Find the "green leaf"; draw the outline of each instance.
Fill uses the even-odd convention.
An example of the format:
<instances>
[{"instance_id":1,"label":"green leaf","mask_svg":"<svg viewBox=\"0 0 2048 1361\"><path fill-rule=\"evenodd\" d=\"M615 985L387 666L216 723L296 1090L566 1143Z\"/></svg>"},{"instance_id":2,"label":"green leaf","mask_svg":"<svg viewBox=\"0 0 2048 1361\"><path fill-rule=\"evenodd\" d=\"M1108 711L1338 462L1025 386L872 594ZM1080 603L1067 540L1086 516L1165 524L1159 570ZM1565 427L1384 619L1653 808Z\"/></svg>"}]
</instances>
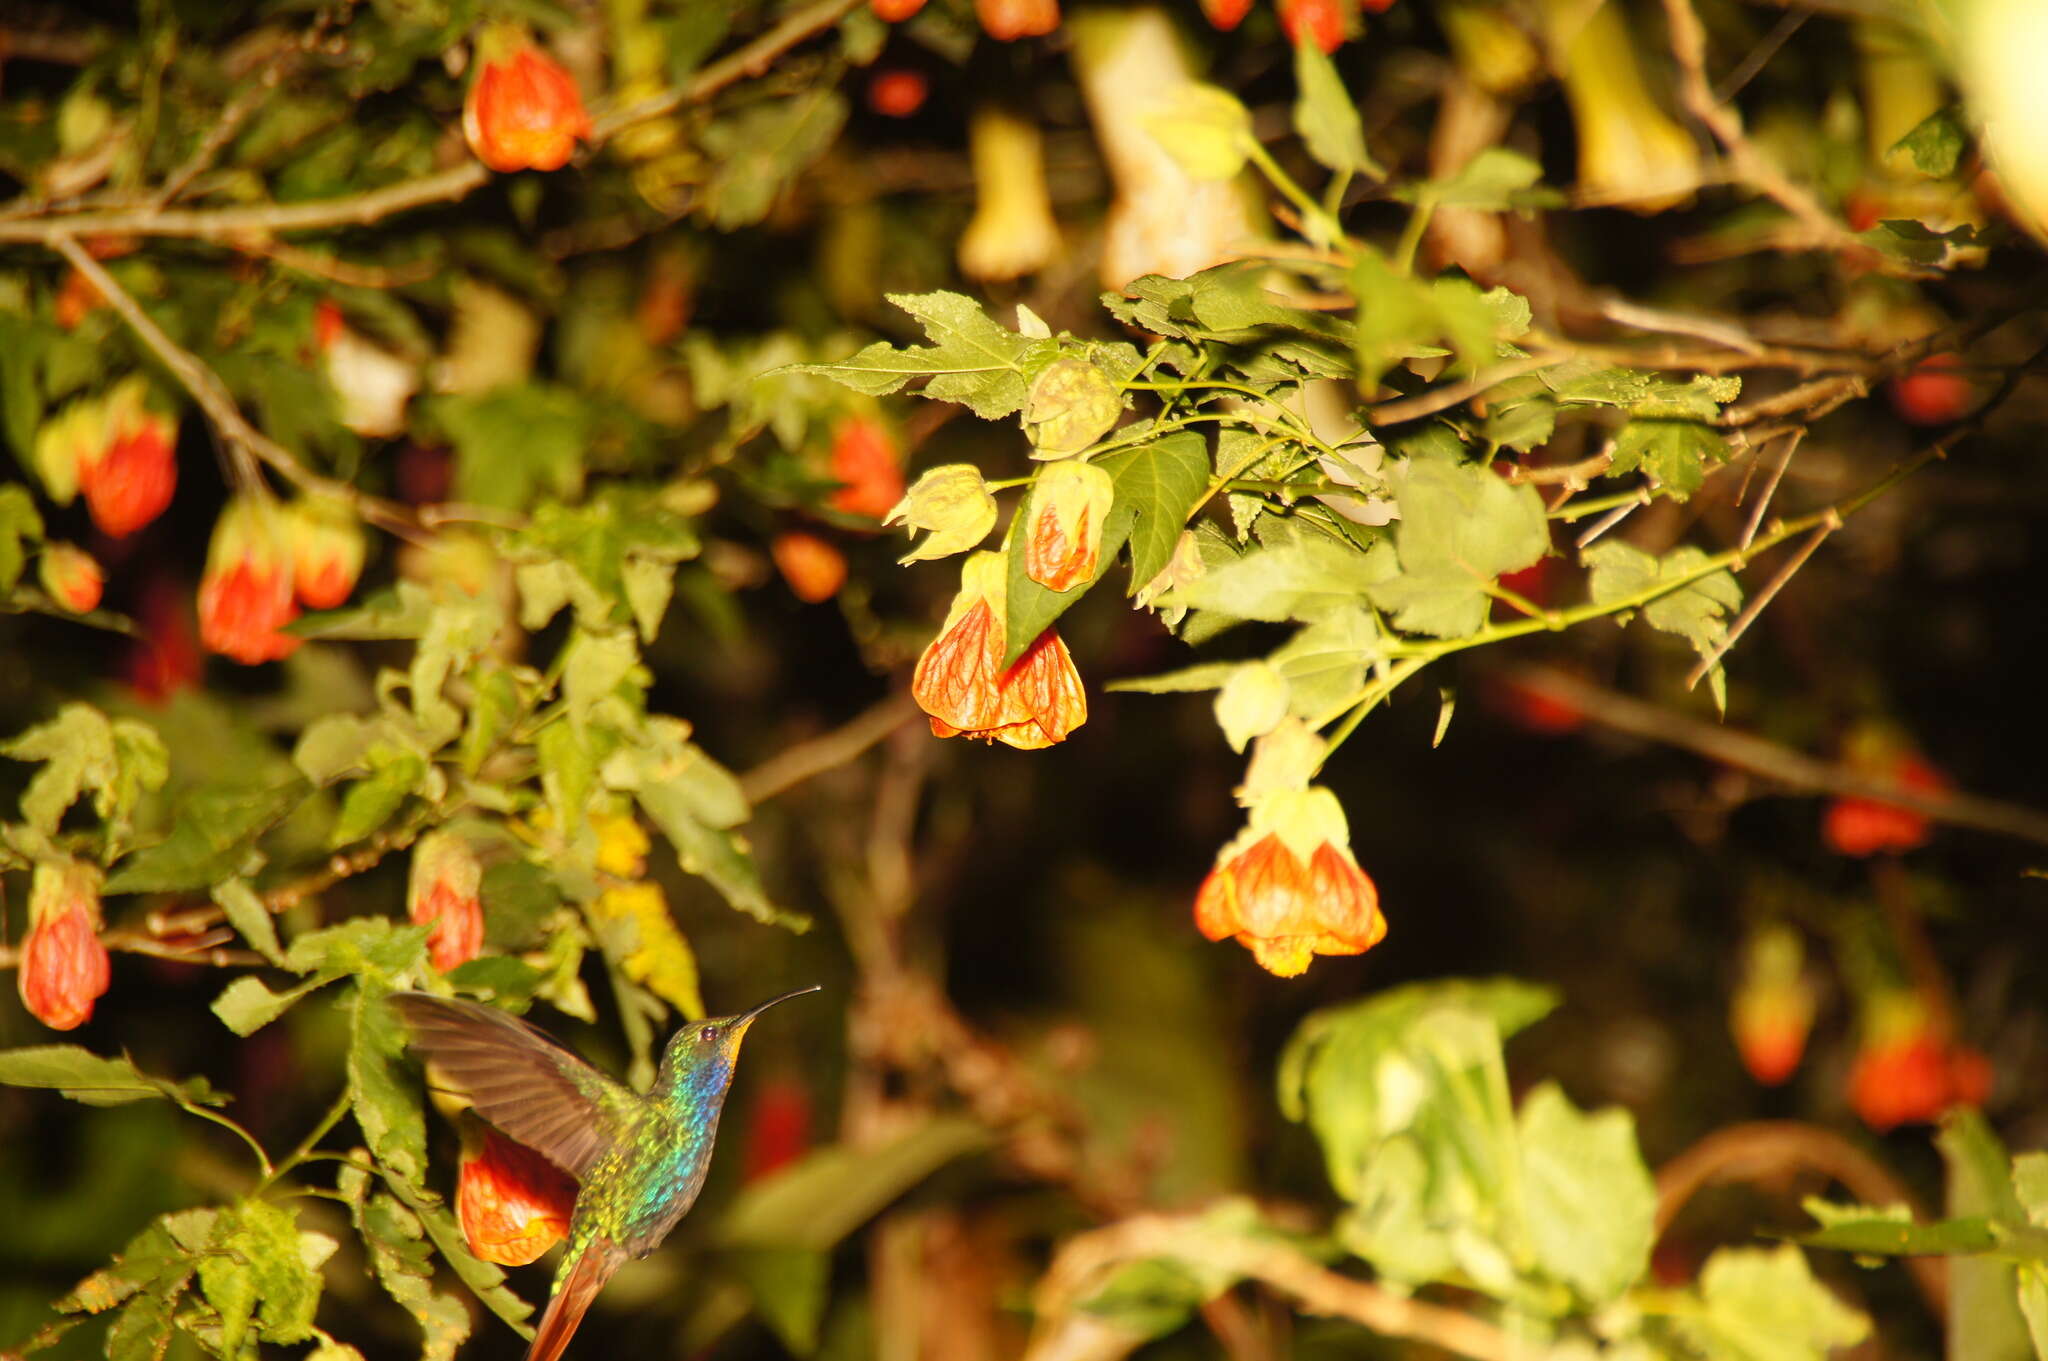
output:
<instances>
[{"instance_id":1,"label":"green leaf","mask_svg":"<svg viewBox=\"0 0 2048 1361\"><path fill-rule=\"evenodd\" d=\"M811 1356L817 1348L820 1325L829 1296L830 1257L824 1252L794 1249L741 1249L725 1255L753 1298L757 1312L786 1348L797 1356Z\"/></svg>"},{"instance_id":2,"label":"green leaf","mask_svg":"<svg viewBox=\"0 0 2048 1361\"><path fill-rule=\"evenodd\" d=\"M1371 587L1373 602L1394 613L1397 627L1440 637L1459 637L1473 632L1483 624L1490 604L1484 588L1501 575L1531 565L1548 551L1549 537L1542 499L1531 485L1511 485L1480 465L1413 460L1395 483L1402 517L1394 532L1401 574Z\"/></svg>"},{"instance_id":3,"label":"green leaf","mask_svg":"<svg viewBox=\"0 0 2048 1361\"><path fill-rule=\"evenodd\" d=\"M532 1330L526 1321L533 1311L532 1306L509 1289L503 1269L470 1254L456 1220L444 1204L431 1203L402 1181L387 1176L387 1185L413 1215L444 1260L479 1300L522 1336L531 1338Z\"/></svg>"},{"instance_id":4,"label":"green leaf","mask_svg":"<svg viewBox=\"0 0 2048 1361\"><path fill-rule=\"evenodd\" d=\"M1341 175L1367 174L1377 177L1381 172L1368 154L1361 119L1330 58L1315 43L1295 43L1294 48L1294 70L1298 94L1293 109L1293 123L1311 157L1330 170Z\"/></svg>"},{"instance_id":5,"label":"green leaf","mask_svg":"<svg viewBox=\"0 0 2048 1361\"><path fill-rule=\"evenodd\" d=\"M1109 681L1104 688L1109 691L1157 694L1193 692L1219 689L1237 672L1239 663L1231 662L1197 663L1173 672L1147 677L1125 678Z\"/></svg>"},{"instance_id":6,"label":"green leaf","mask_svg":"<svg viewBox=\"0 0 2048 1361\"><path fill-rule=\"evenodd\" d=\"M1992 1255L1951 1258L1949 1265L1949 1323L1947 1345L1951 1355L2001 1361L2027 1354L2029 1333L2037 1343L2043 1338L2045 1317L2028 1303L2041 1269L2039 1264L2017 1266ZM1951 1219L1988 1219L1996 1236L1999 1224L2018 1225L2028 1217L2012 1175L2013 1166L1999 1137L1977 1111L1961 1106L1945 1115L1935 1141L1948 1171L1946 1213Z\"/></svg>"},{"instance_id":7,"label":"green leaf","mask_svg":"<svg viewBox=\"0 0 2048 1361\"><path fill-rule=\"evenodd\" d=\"M820 375L872 396L897 392L914 377L930 377L923 391L926 397L963 404L983 419L996 420L1022 409L1027 396L1027 359L1058 353L1055 340L1032 341L994 323L973 300L955 293L939 292L918 295L890 294L888 300L918 320L932 343L929 347L899 350L881 341L838 363L793 365L764 376L787 373Z\"/></svg>"},{"instance_id":8,"label":"green leaf","mask_svg":"<svg viewBox=\"0 0 2048 1361\"><path fill-rule=\"evenodd\" d=\"M716 1233L719 1243L736 1247L793 1249L823 1252L835 1246L898 1197L954 1159L991 1147L994 1138L979 1123L959 1117L933 1117L876 1146L835 1145L819 1148L775 1174L744 1187L719 1222Z\"/></svg>"},{"instance_id":9,"label":"green leaf","mask_svg":"<svg viewBox=\"0 0 2048 1361\"><path fill-rule=\"evenodd\" d=\"M1382 545L1363 551L1322 531L1291 523L1268 534L1262 526L1263 541L1234 560L1209 569L1201 577L1168 593L1166 603L1225 614L1241 619L1272 621L1322 619L1328 612L1352 608L1393 573L1392 554Z\"/></svg>"},{"instance_id":10,"label":"green leaf","mask_svg":"<svg viewBox=\"0 0 2048 1361\"><path fill-rule=\"evenodd\" d=\"M1722 407L1740 396L1740 378L1698 375L1683 384L1639 369L1601 368L1574 372L1567 370L1557 382L1555 397L1560 404L1610 405L1627 411L1633 416L1680 420L1711 421L1719 415Z\"/></svg>"},{"instance_id":11,"label":"green leaf","mask_svg":"<svg viewBox=\"0 0 2048 1361\"><path fill-rule=\"evenodd\" d=\"M1809 1196L1802 1206L1823 1225L1822 1229L1796 1236L1797 1243L1810 1248L1831 1248L1869 1256L1982 1253L1992 1250L1999 1242L1987 1218L1948 1219L1926 1224L1914 1224L1909 1210L1903 1205L1880 1208L1865 1205L1831 1204Z\"/></svg>"},{"instance_id":12,"label":"green leaf","mask_svg":"<svg viewBox=\"0 0 2048 1361\"><path fill-rule=\"evenodd\" d=\"M39 542L44 534L42 519L27 488L18 483L0 484L0 597L13 590L28 560L23 541ZM0 393L0 401L4 401L4 393Z\"/></svg>"},{"instance_id":13,"label":"green leaf","mask_svg":"<svg viewBox=\"0 0 2048 1361\"><path fill-rule=\"evenodd\" d=\"M249 1200L221 1212L215 1224L212 1250L199 1263L201 1286L223 1316L223 1351L234 1356L240 1348L233 1339L253 1316L258 1320L263 1341L287 1345L310 1340L322 1285L317 1269L336 1248L334 1240L321 1234L300 1231L290 1211L267 1201ZM216 1293L216 1282L226 1287L227 1304Z\"/></svg>"},{"instance_id":14,"label":"green leaf","mask_svg":"<svg viewBox=\"0 0 2048 1361\"><path fill-rule=\"evenodd\" d=\"M171 831L161 842L127 856L104 884L106 893L175 892L207 888L224 879L252 872L256 860L255 843L259 837L305 799L307 788L303 781L294 781L268 790L236 785L203 786L181 795Z\"/></svg>"},{"instance_id":15,"label":"green leaf","mask_svg":"<svg viewBox=\"0 0 2048 1361\"><path fill-rule=\"evenodd\" d=\"M1675 1326L1696 1348L1720 1361L1824 1361L1831 1349L1856 1344L1870 1332L1867 1318L1844 1305L1813 1276L1801 1251L1785 1244L1774 1249L1722 1248L1710 1257L1698 1280L1703 1309L1678 1315Z\"/></svg>"},{"instance_id":16,"label":"green leaf","mask_svg":"<svg viewBox=\"0 0 2048 1361\"><path fill-rule=\"evenodd\" d=\"M215 1093L205 1079L196 1077L180 1082L152 1077L138 1070L130 1059L102 1057L75 1045L46 1045L0 1050L0 1085L56 1090L67 1098L92 1106L109 1106L150 1099L167 1099L208 1106L225 1104L226 1097Z\"/></svg>"},{"instance_id":17,"label":"green leaf","mask_svg":"<svg viewBox=\"0 0 2048 1361\"><path fill-rule=\"evenodd\" d=\"M42 422L44 407L36 375L52 331L21 314L0 311L0 428L19 461L26 467L32 456L35 438ZM0 572L0 591L13 584ZM5 524L5 516L0 514L0 526ZM4 538L4 528L0 528L0 538Z\"/></svg>"},{"instance_id":18,"label":"green leaf","mask_svg":"<svg viewBox=\"0 0 2048 1361\"><path fill-rule=\"evenodd\" d=\"M1488 147L1479 151L1460 170L1446 179L1429 181L1397 190L1395 196L1409 202L1428 201L1438 206L1462 207L1491 212L1563 205L1562 195L1536 189L1542 174L1541 165L1530 157L1503 147Z\"/></svg>"},{"instance_id":19,"label":"green leaf","mask_svg":"<svg viewBox=\"0 0 2048 1361\"><path fill-rule=\"evenodd\" d=\"M394 1011L382 1001L394 989L382 979L367 975L358 979L347 1001L350 1025L350 1044L346 1062L350 1098L357 1121L375 1158L394 1177L411 1186L420 1186L426 1170L425 1129L417 1082L405 1054L408 1033Z\"/></svg>"},{"instance_id":20,"label":"green leaf","mask_svg":"<svg viewBox=\"0 0 2048 1361\"><path fill-rule=\"evenodd\" d=\"M127 1242L109 1265L91 1274L51 1306L59 1312L99 1314L141 1294L161 1302L191 1276L197 1254L211 1241L216 1211L209 1208L180 1210L161 1216ZM167 1312L164 1327L169 1327Z\"/></svg>"},{"instance_id":21,"label":"green leaf","mask_svg":"<svg viewBox=\"0 0 2048 1361\"><path fill-rule=\"evenodd\" d=\"M23 819L46 836L54 836L66 811L86 792L93 793L95 812L103 819L124 823L145 790L161 789L168 775L168 759L163 744L151 727L134 719L111 720L101 711L85 703L68 703L51 720L28 729L0 745L0 754L21 761L42 763L21 797Z\"/></svg>"},{"instance_id":22,"label":"green leaf","mask_svg":"<svg viewBox=\"0 0 2048 1361\"><path fill-rule=\"evenodd\" d=\"M338 641L416 639L424 634L437 606L436 597L428 587L403 579L389 588L370 594L352 608L306 614L285 627L286 632L300 637Z\"/></svg>"},{"instance_id":23,"label":"green leaf","mask_svg":"<svg viewBox=\"0 0 2048 1361\"><path fill-rule=\"evenodd\" d=\"M511 510L524 510L543 497L573 499L581 489L584 473L584 455L595 420L583 395L564 386L528 383L496 387L480 393L442 396L430 403L431 418L447 433L455 448L454 497L461 501Z\"/></svg>"},{"instance_id":24,"label":"green leaf","mask_svg":"<svg viewBox=\"0 0 2048 1361\"><path fill-rule=\"evenodd\" d=\"M1141 119L1145 128L1187 176L1198 181L1227 180L1237 175L1245 163L1245 148L1251 139L1250 114L1235 96L1217 86L1195 81L1184 81L1165 92Z\"/></svg>"},{"instance_id":25,"label":"green leaf","mask_svg":"<svg viewBox=\"0 0 2048 1361\"><path fill-rule=\"evenodd\" d=\"M1591 597L1596 604L1606 604L1655 591L1662 583L1680 581L1695 575L1709 559L1702 550L1687 545L1659 559L1631 545L1610 538L1581 551L1581 562L1589 569ZM1644 606L1644 617L1654 628L1686 638L1702 656L1709 656L1726 635L1726 614L1741 605L1741 588L1731 573L1723 568L1699 577L1684 586L1657 596Z\"/></svg>"},{"instance_id":26,"label":"green leaf","mask_svg":"<svg viewBox=\"0 0 2048 1361\"><path fill-rule=\"evenodd\" d=\"M1115 484L1115 498L1104 528L1105 560L1111 555L1107 544L1128 539L1131 557L1130 581L1125 595L1134 595L1166 567L1188 522L1207 489L1210 473L1208 447L1199 434L1180 430L1129 450L1117 451L1098 460Z\"/></svg>"},{"instance_id":27,"label":"green leaf","mask_svg":"<svg viewBox=\"0 0 2048 1361\"><path fill-rule=\"evenodd\" d=\"M1615 1300L1646 1273L1656 1232L1657 1193L1639 1150L1632 1117L1619 1107L1588 1114L1578 1111L1554 1083L1544 1083L1526 1097L1518 1114L1529 1232L1539 1268L1572 1287L1584 1302L1596 1307Z\"/></svg>"},{"instance_id":28,"label":"green leaf","mask_svg":"<svg viewBox=\"0 0 2048 1361\"><path fill-rule=\"evenodd\" d=\"M433 1269L420 1218L388 1192L368 1193L368 1177L353 1167L342 1170L339 1180L374 1275L387 1293L412 1314L423 1330L422 1361L450 1361L471 1330L469 1314L457 1297L432 1290Z\"/></svg>"},{"instance_id":29,"label":"green leaf","mask_svg":"<svg viewBox=\"0 0 2048 1361\"><path fill-rule=\"evenodd\" d=\"M282 964L283 957L272 916L262 899L244 879L230 878L214 885L211 894L213 902L220 907L231 925L260 954L272 963Z\"/></svg>"},{"instance_id":30,"label":"green leaf","mask_svg":"<svg viewBox=\"0 0 2048 1361\"><path fill-rule=\"evenodd\" d=\"M235 1034L246 1037L274 1020L310 992L334 980L330 977L317 978L280 993L273 992L262 982L251 975L233 980L212 1003L209 1009Z\"/></svg>"},{"instance_id":31,"label":"green leaf","mask_svg":"<svg viewBox=\"0 0 2048 1361\"><path fill-rule=\"evenodd\" d=\"M1038 488L1034 485L1019 505L1011 538L1004 550L1005 576L1005 667L1010 666L1071 606L1079 601L1108 570L1134 521L1127 517L1119 519L1114 502L1104 524L1095 576L1064 591L1054 591L1028 577L1021 537L1029 523Z\"/></svg>"},{"instance_id":32,"label":"green leaf","mask_svg":"<svg viewBox=\"0 0 2048 1361\"><path fill-rule=\"evenodd\" d=\"M343 796L341 809L328 838L328 849L334 850L362 839L379 830L424 780L427 774L427 763L416 753L385 748L372 755L373 768L369 778L354 782Z\"/></svg>"},{"instance_id":33,"label":"green leaf","mask_svg":"<svg viewBox=\"0 0 2048 1361\"><path fill-rule=\"evenodd\" d=\"M1934 112L1923 119L1887 150L1885 160L1892 161L1902 152L1909 155L1914 165L1923 175L1938 179L1952 176L1967 146L1968 135L1962 123L1960 105L1950 105Z\"/></svg>"},{"instance_id":34,"label":"green leaf","mask_svg":"<svg viewBox=\"0 0 2048 1361\"><path fill-rule=\"evenodd\" d=\"M847 118L848 104L830 82L821 82L787 99L758 101L706 127L698 137L711 173L701 188L701 207L713 227L722 232L758 223L767 216L784 187L830 147Z\"/></svg>"},{"instance_id":35,"label":"green leaf","mask_svg":"<svg viewBox=\"0 0 2048 1361\"><path fill-rule=\"evenodd\" d=\"M1726 439L1712 427L1698 421L1640 417L1627 422L1615 440L1609 474L1620 475L1640 469L1656 480L1661 489L1678 500L1685 500L1703 484L1707 466L1725 462L1730 455Z\"/></svg>"}]
</instances>

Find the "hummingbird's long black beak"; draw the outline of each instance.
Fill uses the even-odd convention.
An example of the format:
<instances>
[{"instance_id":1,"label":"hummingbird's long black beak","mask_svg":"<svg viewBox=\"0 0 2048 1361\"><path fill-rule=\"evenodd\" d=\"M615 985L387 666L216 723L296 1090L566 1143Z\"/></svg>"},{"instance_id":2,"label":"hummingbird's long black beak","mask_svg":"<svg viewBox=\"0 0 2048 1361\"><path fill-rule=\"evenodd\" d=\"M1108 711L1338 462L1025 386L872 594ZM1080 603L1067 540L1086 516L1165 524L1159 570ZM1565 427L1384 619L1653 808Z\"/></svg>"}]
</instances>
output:
<instances>
[{"instance_id":1,"label":"hummingbird's long black beak","mask_svg":"<svg viewBox=\"0 0 2048 1361\"><path fill-rule=\"evenodd\" d=\"M744 1030L765 1011L781 1003L797 997L823 990L821 985L814 984L779 995L763 1002L734 1017L731 1023L733 1030Z\"/></svg>"}]
</instances>

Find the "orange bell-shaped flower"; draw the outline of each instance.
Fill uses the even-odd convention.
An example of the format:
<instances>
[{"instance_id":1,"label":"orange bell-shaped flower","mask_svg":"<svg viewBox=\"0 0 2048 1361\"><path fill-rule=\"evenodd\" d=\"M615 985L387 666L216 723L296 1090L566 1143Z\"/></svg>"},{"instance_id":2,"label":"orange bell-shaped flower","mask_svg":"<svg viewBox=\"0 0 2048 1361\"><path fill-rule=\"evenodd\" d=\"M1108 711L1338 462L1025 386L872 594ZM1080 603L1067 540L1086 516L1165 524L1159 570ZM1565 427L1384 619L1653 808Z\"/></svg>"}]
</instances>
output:
<instances>
[{"instance_id":1,"label":"orange bell-shaped flower","mask_svg":"<svg viewBox=\"0 0 2048 1361\"><path fill-rule=\"evenodd\" d=\"M486 1127L466 1130L456 1189L456 1214L470 1251L483 1260L501 1265L525 1265L535 1260L567 1235L577 1191L577 1182L539 1154Z\"/></svg>"},{"instance_id":2,"label":"orange bell-shaped flower","mask_svg":"<svg viewBox=\"0 0 2048 1361\"><path fill-rule=\"evenodd\" d=\"M104 575L98 562L83 550L69 543L53 542L44 547L39 564L39 578L44 589L62 608L77 614L88 613L97 607L103 595Z\"/></svg>"},{"instance_id":3,"label":"orange bell-shaped flower","mask_svg":"<svg viewBox=\"0 0 2048 1361\"><path fill-rule=\"evenodd\" d=\"M106 992L110 983L109 956L98 935L100 920L100 880L98 870L83 861L38 863L34 873L29 904L29 927L21 943L18 965L18 990L25 1008L46 1025L57 1030L72 1030L90 1018L97 998Z\"/></svg>"},{"instance_id":4,"label":"orange bell-shaped flower","mask_svg":"<svg viewBox=\"0 0 2048 1361\"><path fill-rule=\"evenodd\" d=\"M913 676L912 695L929 716L933 733L939 737L967 736L1027 750L1044 748L1063 740L1086 721L1086 695L1077 671L1056 631L1048 627L1013 665L1004 669L1005 611L1005 559L1000 553L978 552L963 564L962 584L938 637L924 650Z\"/></svg>"},{"instance_id":5,"label":"orange bell-shaped flower","mask_svg":"<svg viewBox=\"0 0 2048 1361\"><path fill-rule=\"evenodd\" d=\"M1246 829L1224 847L1198 892L1194 912L1196 926L1210 941L1232 937L1251 951L1260 966L1279 977L1298 977L1316 954L1349 955L1364 952L1383 938L1387 929L1374 884L1358 866L1349 849L1348 826L1340 804L1328 789L1312 787L1263 793L1253 799Z\"/></svg>"},{"instance_id":6,"label":"orange bell-shaped flower","mask_svg":"<svg viewBox=\"0 0 2048 1361\"><path fill-rule=\"evenodd\" d=\"M1087 463L1059 462L1046 467L1035 480L1024 541L1026 575L1051 590L1063 592L1093 579L1098 571L1103 525L1109 514L1115 490L1111 476L1100 467Z\"/></svg>"},{"instance_id":7,"label":"orange bell-shaped flower","mask_svg":"<svg viewBox=\"0 0 2048 1361\"><path fill-rule=\"evenodd\" d=\"M480 955L485 931L480 892L482 869L469 843L458 835L438 830L422 836L414 849L408 884L408 915L415 923L432 925L426 946L435 969L446 972Z\"/></svg>"},{"instance_id":8,"label":"orange bell-shaped flower","mask_svg":"<svg viewBox=\"0 0 2048 1361\"><path fill-rule=\"evenodd\" d=\"M903 498L905 487L901 455L893 435L880 420L870 415L858 414L843 417L834 428L830 459L830 476L841 485L831 495L827 504L835 510L880 520Z\"/></svg>"},{"instance_id":9,"label":"orange bell-shaped flower","mask_svg":"<svg viewBox=\"0 0 2048 1361\"><path fill-rule=\"evenodd\" d=\"M590 138L592 127L577 86L569 72L538 48L523 31L502 26L486 32L479 44L479 70L464 99L463 135L477 158L493 171L556 170L569 161L578 140Z\"/></svg>"},{"instance_id":10,"label":"orange bell-shaped flower","mask_svg":"<svg viewBox=\"0 0 2048 1361\"><path fill-rule=\"evenodd\" d=\"M168 507L176 487L175 420L147 404L144 381L134 377L117 385L106 397L104 430L106 441L98 456L80 468L79 482L95 525L110 537L125 537L153 521Z\"/></svg>"},{"instance_id":11,"label":"orange bell-shaped flower","mask_svg":"<svg viewBox=\"0 0 2048 1361\"><path fill-rule=\"evenodd\" d=\"M216 524L199 593L200 637L206 649L250 665L290 656L301 640L278 630L298 616L293 597L293 566L276 507L264 496L241 496L230 503Z\"/></svg>"}]
</instances>

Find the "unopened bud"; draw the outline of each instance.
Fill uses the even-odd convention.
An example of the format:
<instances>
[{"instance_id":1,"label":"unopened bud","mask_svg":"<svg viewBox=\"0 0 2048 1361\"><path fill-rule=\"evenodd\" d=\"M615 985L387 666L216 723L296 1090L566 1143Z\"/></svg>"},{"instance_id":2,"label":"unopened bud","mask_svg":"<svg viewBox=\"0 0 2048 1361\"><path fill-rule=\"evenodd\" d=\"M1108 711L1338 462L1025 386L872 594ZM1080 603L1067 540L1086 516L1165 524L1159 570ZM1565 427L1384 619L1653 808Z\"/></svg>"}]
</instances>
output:
<instances>
[{"instance_id":1,"label":"unopened bud","mask_svg":"<svg viewBox=\"0 0 2048 1361\"><path fill-rule=\"evenodd\" d=\"M970 464L952 464L936 467L923 474L883 520L888 525L902 524L908 532L929 531L929 536L898 562L939 559L972 548L984 540L996 522L997 507L978 468Z\"/></svg>"},{"instance_id":2,"label":"unopened bud","mask_svg":"<svg viewBox=\"0 0 2048 1361\"><path fill-rule=\"evenodd\" d=\"M1057 360L1038 375L1031 388L1021 420L1033 446L1032 457L1041 461L1068 457L1091 446L1114 426L1122 410L1122 399L1114 383L1103 371L1084 359L1072 358Z\"/></svg>"}]
</instances>

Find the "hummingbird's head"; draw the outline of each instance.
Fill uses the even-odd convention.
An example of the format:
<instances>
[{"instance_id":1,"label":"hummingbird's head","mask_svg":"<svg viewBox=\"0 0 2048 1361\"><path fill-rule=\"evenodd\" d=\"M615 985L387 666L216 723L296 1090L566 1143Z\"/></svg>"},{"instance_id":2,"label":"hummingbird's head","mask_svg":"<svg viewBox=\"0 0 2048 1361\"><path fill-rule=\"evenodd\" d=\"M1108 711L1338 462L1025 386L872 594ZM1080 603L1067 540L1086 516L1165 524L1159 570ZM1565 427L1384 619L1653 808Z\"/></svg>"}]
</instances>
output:
<instances>
[{"instance_id":1,"label":"hummingbird's head","mask_svg":"<svg viewBox=\"0 0 2048 1361\"><path fill-rule=\"evenodd\" d=\"M711 1018L685 1025L669 1039L661 1061L657 1087L667 1086L669 1079L694 1075L716 1075L719 1086L730 1079L731 1068L745 1033L754 1021L769 1008L789 999L821 990L821 985L814 984L772 998L737 1015Z\"/></svg>"}]
</instances>

